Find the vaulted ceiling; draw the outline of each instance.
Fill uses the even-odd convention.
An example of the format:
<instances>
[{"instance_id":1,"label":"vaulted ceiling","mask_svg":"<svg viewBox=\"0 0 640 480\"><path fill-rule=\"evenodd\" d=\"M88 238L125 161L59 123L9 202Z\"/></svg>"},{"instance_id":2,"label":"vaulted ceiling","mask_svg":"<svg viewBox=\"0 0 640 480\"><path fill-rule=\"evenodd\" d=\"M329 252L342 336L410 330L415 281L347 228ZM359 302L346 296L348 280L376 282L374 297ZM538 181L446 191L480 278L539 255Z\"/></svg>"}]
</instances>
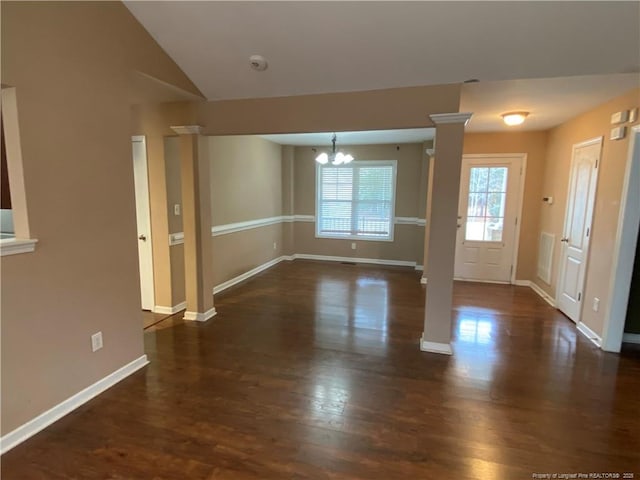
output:
<instances>
[{"instance_id":1,"label":"vaulted ceiling","mask_svg":"<svg viewBox=\"0 0 640 480\"><path fill-rule=\"evenodd\" d=\"M500 127L480 118L484 115L495 115L495 110L511 104L517 109L558 108L558 94L573 95L560 116L568 116L639 85L640 59L640 2L481 1L407 2L252 2L126 1L125 5L199 88L209 100L282 96L462 82L473 78L481 80L479 84L465 86L462 103L477 113L470 129L485 130ZM261 72L250 69L249 56L262 54L269 63L268 70ZM577 90L564 81L521 82L525 80L574 76L581 86ZM559 119L558 113L539 118L535 128L547 128Z\"/></svg>"}]
</instances>

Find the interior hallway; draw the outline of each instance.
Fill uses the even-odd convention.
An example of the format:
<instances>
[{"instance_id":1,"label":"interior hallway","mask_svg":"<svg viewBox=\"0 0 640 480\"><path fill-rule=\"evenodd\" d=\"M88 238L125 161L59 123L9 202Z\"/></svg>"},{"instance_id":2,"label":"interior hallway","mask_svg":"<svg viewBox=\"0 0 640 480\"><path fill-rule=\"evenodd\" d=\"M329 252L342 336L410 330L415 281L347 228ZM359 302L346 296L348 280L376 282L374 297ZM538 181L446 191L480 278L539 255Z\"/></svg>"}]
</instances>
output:
<instances>
[{"instance_id":1,"label":"interior hallway","mask_svg":"<svg viewBox=\"0 0 640 480\"><path fill-rule=\"evenodd\" d=\"M528 479L536 472L606 472L611 471L640 473L640 395L640 350L624 349L620 355L603 353L577 332L573 324L526 287L464 283L455 283L453 357L424 353L416 348L423 321L425 287L419 284L419 273L404 268L298 261L283 263L216 297L217 316L205 324L181 322L179 313L145 331L145 349L152 363L3 456L3 479L88 479L341 478L385 478Z\"/></svg>"}]
</instances>

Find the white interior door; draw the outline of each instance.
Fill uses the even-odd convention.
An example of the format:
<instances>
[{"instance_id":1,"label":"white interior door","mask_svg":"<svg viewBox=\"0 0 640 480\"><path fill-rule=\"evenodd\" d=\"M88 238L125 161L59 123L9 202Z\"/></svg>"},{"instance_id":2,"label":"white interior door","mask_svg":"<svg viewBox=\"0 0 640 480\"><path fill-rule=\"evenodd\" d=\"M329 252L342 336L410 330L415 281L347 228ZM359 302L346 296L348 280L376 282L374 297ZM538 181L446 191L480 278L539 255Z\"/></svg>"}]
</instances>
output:
<instances>
[{"instance_id":1,"label":"white interior door","mask_svg":"<svg viewBox=\"0 0 640 480\"><path fill-rule=\"evenodd\" d=\"M510 283L513 267L517 228L517 218L519 207L523 157L518 155L474 156L463 156L462 165L454 277L458 279L465 280Z\"/></svg>"},{"instance_id":2,"label":"white interior door","mask_svg":"<svg viewBox=\"0 0 640 480\"><path fill-rule=\"evenodd\" d=\"M602 137L573 146L570 176L561 251L557 303L558 308L576 323L580 321L583 290L596 189L598 168L602 144Z\"/></svg>"},{"instance_id":3,"label":"white interior door","mask_svg":"<svg viewBox=\"0 0 640 480\"><path fill-rule=\"evenodd\" d=\"M136 210L139 262L141 293L141 304L143 310L153 310L154 302L153 263L151 239L149 195L146 145L144 136L133 136L132 140L133 162L135 189Z\"/></svg>"}]
</instances>

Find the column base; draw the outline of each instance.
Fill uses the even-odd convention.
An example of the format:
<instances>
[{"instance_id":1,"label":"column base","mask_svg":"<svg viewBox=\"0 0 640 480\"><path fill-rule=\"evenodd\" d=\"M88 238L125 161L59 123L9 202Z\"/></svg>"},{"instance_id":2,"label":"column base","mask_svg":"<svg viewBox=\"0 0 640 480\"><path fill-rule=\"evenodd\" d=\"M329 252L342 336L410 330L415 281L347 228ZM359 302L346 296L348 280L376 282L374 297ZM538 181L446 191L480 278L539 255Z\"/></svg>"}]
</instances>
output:
<instances>
[{"instance_id":1,"label":"column base","mask_svg":"<svg viewBox=\"0 0 640 480\"><path fill-rule=\"evenodd\" d=\"M441 354L452 355L453 353L452 348L450 343L441 343L424 340L424 333L420 340L420 350L426 352L436 353Z\"/></svg>"},{"instance_id":2,"label":"column base","mask_svg":"<svg viewBox=\"0 0 640 480\"><path fill-rule=\"evenodd\" d=\"M195 321L204 322L215 316L217 314L215 306L206 312L202 313L189 311L185 311L183 319L189 321Z\"/></svg>"}]
</instances>

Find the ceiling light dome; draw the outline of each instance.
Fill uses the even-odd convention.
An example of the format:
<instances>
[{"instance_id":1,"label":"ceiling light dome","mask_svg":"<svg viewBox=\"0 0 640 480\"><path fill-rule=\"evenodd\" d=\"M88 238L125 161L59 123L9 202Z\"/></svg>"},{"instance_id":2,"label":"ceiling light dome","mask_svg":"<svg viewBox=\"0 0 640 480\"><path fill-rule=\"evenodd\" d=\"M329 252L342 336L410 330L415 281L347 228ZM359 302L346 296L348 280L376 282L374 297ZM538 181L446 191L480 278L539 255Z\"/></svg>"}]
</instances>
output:
<instances>
[{"instance_id":1,"label":"ceiling light dome","mask_svg":"<svg viewBox=\"0 0 640 480\"><path fill-rule=\"evenodd\" d=\"M329 163L336 166L341 165L347 164L354 160L354 157L350 154L346 154L340 151L336 151L336 143L337 137L334 132L332 139L332 151L328 154L323 152L316 156L316 162L322 165Z\"/></svg>"},{"instance_id":2,"label":"ceiling light dome","mask_svg":"<svg viewBox=\"0 0 640 480\"><path fill-rule=\"evenodd\" d=\"M509 126L521 125L529 114L529 112L520 111L518 112L511 112L505 113L501 115L505 124Z\"/></svg>"}]
</instances>

